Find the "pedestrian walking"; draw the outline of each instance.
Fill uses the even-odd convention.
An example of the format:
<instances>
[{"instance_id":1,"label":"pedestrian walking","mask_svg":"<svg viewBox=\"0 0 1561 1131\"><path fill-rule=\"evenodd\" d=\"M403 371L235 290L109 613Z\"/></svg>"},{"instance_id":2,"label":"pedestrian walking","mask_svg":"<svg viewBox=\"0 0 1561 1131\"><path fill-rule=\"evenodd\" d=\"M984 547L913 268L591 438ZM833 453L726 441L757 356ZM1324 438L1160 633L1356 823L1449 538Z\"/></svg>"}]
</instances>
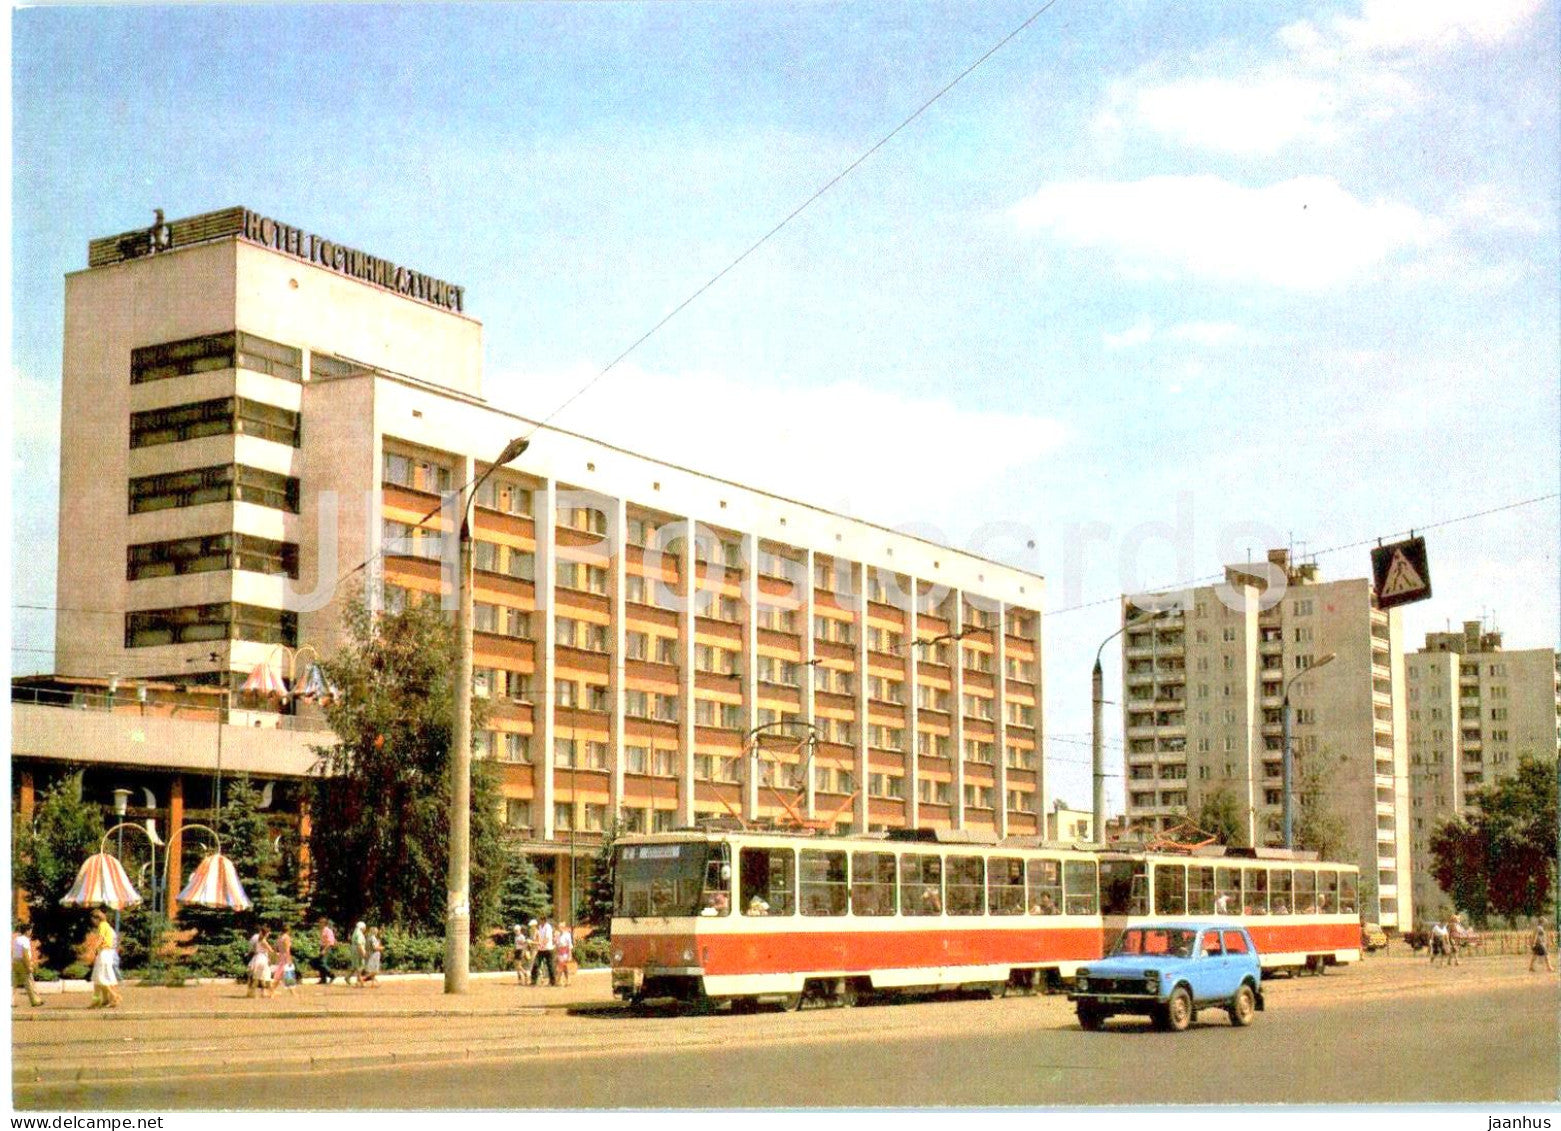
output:
<instances>
[{"instance_id":1,"label":"pedestrian walking","mask_svg":"<svg viewBox=\"0 0 1561 1131\"><path fill-rule=\"evenodd\" d=\"M1438 958L1445 958L1450 938L1449 932L1445 922L1439 921L1432 924L1430 935L1430 961L1432 965L1436 964Z\"/></svg>"},{"instance_id":2,"label":"pedestrian walking","mask_svg":"<svg viewBox=\"0 0 1561 1131\"><path fill-rule=\"evenodd\" d=\"M557 984L566 986L570 984L572 969L574 939L568 923L561 923L555 936L555 953L557 965Z\"/></svg>"},{"instance_id":3,"label":"pedestrian walking","mask_svg":"<svg viewBox=\"0 0 1561 1131\"><path fill-rule=\"evenodd\" d=\"M380 987L377 978L381 967L383 947L378 928L372 928L367 931L366 944L367 951L366 960L362 979L375 988Z\"/></svg>"},{"instance_id":4,"label":"pedestrian walking","mask_svg":"<svg viewBox=\"0 0 1561 1131\"><path fill-rule=\"evenodd\" d=\"M545 915L536 933L536 956L532 969L532 985L540 985L540 971L546 966L550 986L557 985L557 974L555 962L555 931L549 916Z\"/></svg>"},{"instance_id":5,"label":"pedestrian walking","mask_svg":"<svg viewBox=\"0 0 1561 1131\"><path fill-rule=\"evenodd\" d=\"M322 919L319 926L319 950L315 962L315 968L319 976L319 982L322 986L331 984L335 977L329 966L330 957L337 944L336 935L330 923Z\"/></svg>"},{"instance_id":6,"label":"pedestrian walking","mask_svg":"<svg viewBox=\"0 0 1561 1131\"><path fill-rule=\"evenodd\" d=\"M349 946L352 963L352 971L347 978L348 984L356 984L360 989L364 984L363 978L368 957L368 949L365 922L358 921L350 937Z\"/></svg>"},{"instance_id":7,"label":"pedestrian walking","mask_svg":"<svg viewBox=\"0 0 1561 1131\"><path fill-rule=\"evenodd\" d=\"M88 938L88 949L92 963L93 1000L89 1008L119 1007L122 1001L119 989L117 935L101 909L95 909L92 913L93 928Z\"/></svg>"},{"instance_id":8,"label":"pedestrian walking","mask_svg":"<svg viewBox=\"0 0 1561 1131\"><path fill-rule=\"evenodd\" d=\"M262 925L249 940L248 979L248 990L245 997L254 998L258 989L261 998L270 998L273 993L272 975L271 970L275 954L271 944L269 928Z\"/></svg>"},{"instance_id":9,"label":"pedestrian walking","mask_svg":"<svg viewBox=\"0 0 1561 1131\"><path fill-rule=\"evenodd\" d=\"M1547 931L1543 920L1535 917L1534 928L1531 943L1531 959L1529 967L1530 972L1534 972L1536 963L1542 960L1546 971L1550 973L1554 971L1550 956L1550 945Z\"/></svg>"},{"instance_id":10,"label":"pedestrian walking","mask_svg":"<svg viewBox=\"0 0 1561 1131\"><path fill-rule=\"evenodd\" d=\"M512 926L513 938L513 961L518 983L522 985L527 985L529 981L530 956L528 945L527 929L521 924L517 923Z\"/></svg>"},{"instance_id":11,"label":"pedestrian walking","mask_svg":"<svg viewBox=\"0 0 1561 1131\"><path fill-rule=\"evenodd\" d=\"M290 996L296 996L297 973L292 949L293 943L290 928L284 924L276 945L276 966L273 972L272 986L273 994L278 987L285 989Z\"/></svg>"},{"instance_id":12,"label":"pedestrian walking","mask_svg":"<svg viewBox=\"0 0 1561 1131\"><path fill-rule=\"evenodd\" d=\"M44 1004L35 986L36 959L34 955L32 939L23 926L19 923L14 926L12 944L13 980L13 989L25 989L30 1007L38 1007Z\"/></svg>"}]
</instances>

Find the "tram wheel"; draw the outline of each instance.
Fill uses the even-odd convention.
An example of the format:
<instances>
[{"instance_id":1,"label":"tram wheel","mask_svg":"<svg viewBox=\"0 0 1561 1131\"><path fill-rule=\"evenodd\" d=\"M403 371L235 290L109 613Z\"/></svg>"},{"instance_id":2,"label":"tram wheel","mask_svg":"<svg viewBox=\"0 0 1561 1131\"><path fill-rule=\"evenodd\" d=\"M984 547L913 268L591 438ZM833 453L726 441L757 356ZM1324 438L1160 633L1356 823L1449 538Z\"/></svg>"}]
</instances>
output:
<instances>
[{"instance_id":1,"label":"tram wheel","mask_svg":"<svg viewBox=\"0 0 1561 1131\"><path fill-rule=\"evenodd\" d=\"M784 995L780 1000L780 1004L782 1009L787 1012L796 1012L801 1008L803 1001L803 994L797 993Z\"/></svg>"}]
</instances>

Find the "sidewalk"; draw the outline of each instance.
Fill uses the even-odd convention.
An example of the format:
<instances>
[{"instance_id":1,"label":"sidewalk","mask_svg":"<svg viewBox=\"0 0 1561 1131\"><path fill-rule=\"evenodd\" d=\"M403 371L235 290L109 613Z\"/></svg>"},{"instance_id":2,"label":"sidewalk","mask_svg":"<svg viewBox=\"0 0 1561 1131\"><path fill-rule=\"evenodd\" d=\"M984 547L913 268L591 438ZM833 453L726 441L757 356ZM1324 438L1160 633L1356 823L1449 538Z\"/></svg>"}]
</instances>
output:
<instances>
[{"instance_id":1,"label":"sidewalk","mask_svg":"<svg viewBox=\"0 0 1561 1131\"><path fill-rule=\"evenodd\" d=\"M203 1019L255 1016L291 1018L340 1015L398 1017L514 1015L518 1012L561 1010L580 1005L603 1005L613 1001L609 969L601 968L575 972L568 987L520 986L511 971L472 974L466 994L444 995L441 974L380 975L378 988L349 986L341 979L322 987L311 977L290 994L283 989L270 998L248 998L246 985L230 980L203 979L178 987L141 987L132 976L122 984L123 1004L119 1009L90 1010L91 988L87 981L38 983L46 1004L33 1009L13 990L13 1025L82 1020L84 1015L105 1021L159 1019Z\"/></svg>"}]
</instances>

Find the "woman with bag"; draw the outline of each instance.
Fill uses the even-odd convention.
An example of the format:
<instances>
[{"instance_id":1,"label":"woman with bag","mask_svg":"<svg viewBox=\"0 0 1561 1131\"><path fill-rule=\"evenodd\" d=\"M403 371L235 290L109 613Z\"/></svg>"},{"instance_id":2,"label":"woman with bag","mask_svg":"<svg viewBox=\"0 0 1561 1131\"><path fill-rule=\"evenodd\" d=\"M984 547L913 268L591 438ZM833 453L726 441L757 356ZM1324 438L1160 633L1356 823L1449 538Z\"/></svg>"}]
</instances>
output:
<instances>
[{"instance_id":1,"label":"woman with bag","mask_svg":"<svg viewBox=\"0 0 1561 1131\"><path fill-rule=\"evenodd\" d=\"M277 964L273 972L272 988L273 994L278 986L283 987L291 996L296 996L297 974L292 951L292 938L289 927L284 924L282 932L277 941Z\"/></svg>"},{"instance_id":2,"label":"woman with bag","mask_svg":"<svg viewBox=\"0 0 1561 1131\"><path fill-rule=\"evenodd\" d=\"M1534 922L1534 928L1531 945L1532 952L1529 971L1533 972L1538 961L1543 960L1546 972L1550 972L1554 970L1549 954L1549 944L1548 935L1543 920L1536 918Z\"/></svg>"}]
</instances>

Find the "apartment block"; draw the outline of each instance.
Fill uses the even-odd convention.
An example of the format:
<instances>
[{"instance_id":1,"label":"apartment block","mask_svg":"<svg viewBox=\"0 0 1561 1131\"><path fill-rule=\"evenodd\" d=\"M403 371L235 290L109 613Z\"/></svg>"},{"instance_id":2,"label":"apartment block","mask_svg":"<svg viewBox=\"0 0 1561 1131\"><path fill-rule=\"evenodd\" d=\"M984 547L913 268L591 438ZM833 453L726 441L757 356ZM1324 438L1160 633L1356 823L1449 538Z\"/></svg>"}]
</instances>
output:
<instances>
[{"instance_id":1,"label":"apartment block","mask_svg":"<svg viewBox=\"0 0 1561 1131\"><path fill-rule=\"evenodd\" d=\"M555 853L597 834L616 813L630 829L661 829L711 816L810 821L857 832L911 824L1042 835L1047 805L1042 749L1041 576L519 417L482 397L482 331L463 288L237 207L91 242L87 268L66 277L56 674L64 680L114 679L119 686L201 684L222 690L263 729L278 722L241 685L258 666L296 675L299 657L329 656L341 637L343 601L356 590L378 607L452 598L455 560L452 493L477 478L513 437L530 436L529 451L487 479L474 502L475 689L492 707L477 752L500 766L506 820L516 838ZM307 708L273 706L284 729L309 725Z\"/></svg>"},{"instance_id":2,"label":"apartment block","mask_svg":"<svg viewBox=\"0 0 1561 1131\"><path fill-rule=\"evenodd\" d=\"M1290 700L1297 789L1303 759L1325 782L1326 805L1348 827L1348 859L1360 865L1369 908L1387 925L1410 925L1407 746L1402 644L1397 611L1378 610L1368 578L1323 582L1314 563L1293 563L1286 550L1273 550L1262 563L1228 566L1224 583L1179 593L1167 612L1159 615L1124 600L1122 648L1127 818L1132 826L1164 830L1197 813L1205 797L1222 789L1234 795L1244 815L1248 844L1282 844L1283 782L1283 702ZM1144 600L1151 609L1165 602Z\"/></svg>"},{"instance_id":3,"label":"apartment block","mask_svg":"<svg viewBox=\"0 0 1561 1131\"><path fill-rule=\"evenodd\" d=\"M1412 812L1413 881L1417 905L1433 914L1449 901L1434 878L1430 842L1439 823L1466 812L1473 792L1513 772L1521 754L1553 759L1561 748L1561 667L1555 649L1504 650L1500 631L1485 631L1480 621L1466 621L1460 632L1427 633L1424 649L1406 655Z\"/></svg>"}]
</instances>

